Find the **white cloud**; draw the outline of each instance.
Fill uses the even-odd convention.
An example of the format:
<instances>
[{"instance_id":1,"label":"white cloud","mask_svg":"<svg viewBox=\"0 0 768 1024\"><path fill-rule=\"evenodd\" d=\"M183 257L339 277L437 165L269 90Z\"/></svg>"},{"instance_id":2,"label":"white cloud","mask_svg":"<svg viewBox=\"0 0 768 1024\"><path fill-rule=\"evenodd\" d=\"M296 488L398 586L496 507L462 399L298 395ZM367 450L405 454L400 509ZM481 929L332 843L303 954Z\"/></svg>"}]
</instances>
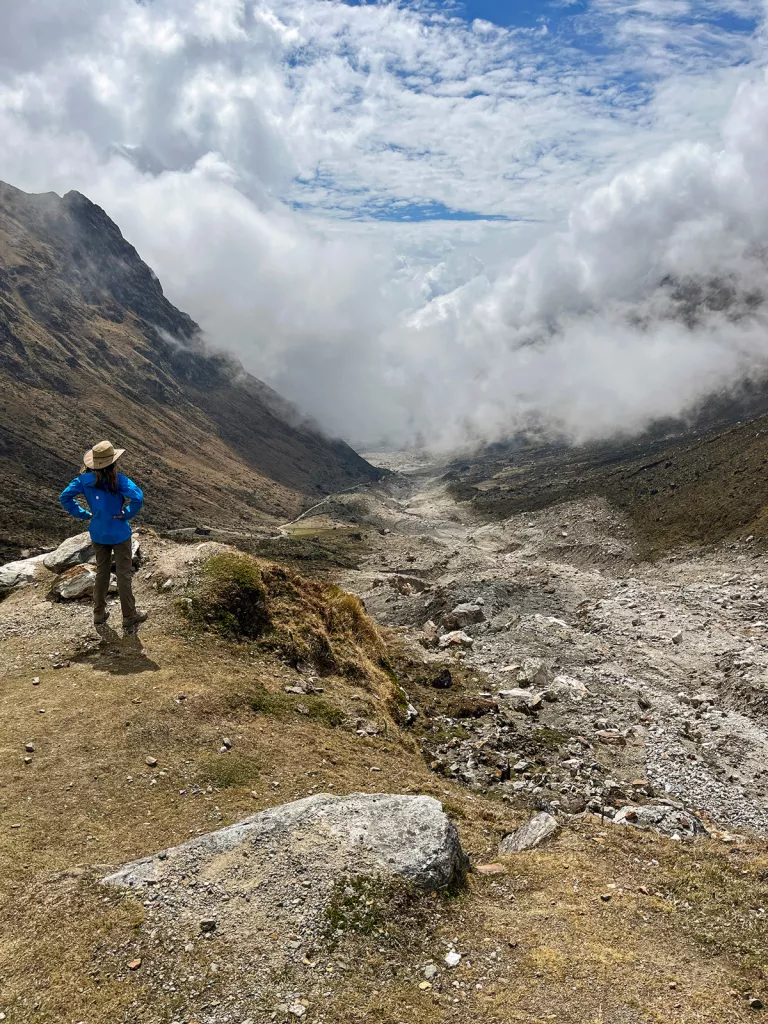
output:
<instances>
[{"instance_id":1,"label":"white cloud","mask_svg":"<svg viewBox=\"0 0 768 1024\"><path fill-rule=\"evenodd\" d=\"M159 275L170 297L202 323L213 343L234 349L247 364L335 431L355 439L457 443L465 436L498 436L536 412L578 437L643 426L650 416L680 412L705 390L763 365L762 327L712 317L696 332L670 320L655 290L664 275L736 273L748 284L765 269L748 252L765 237L768 91L761 74L763 37L747 33L729 17L758 19L764 6L756 0L593 0L575 21L522 30L462 20L437 3L348 5L337 0L31 0L23 5L0 0L0 176L27 190L79 189L104 206ZM506 221L419 221L442 209L511 218Z\"/></svg>"}]
</instances>

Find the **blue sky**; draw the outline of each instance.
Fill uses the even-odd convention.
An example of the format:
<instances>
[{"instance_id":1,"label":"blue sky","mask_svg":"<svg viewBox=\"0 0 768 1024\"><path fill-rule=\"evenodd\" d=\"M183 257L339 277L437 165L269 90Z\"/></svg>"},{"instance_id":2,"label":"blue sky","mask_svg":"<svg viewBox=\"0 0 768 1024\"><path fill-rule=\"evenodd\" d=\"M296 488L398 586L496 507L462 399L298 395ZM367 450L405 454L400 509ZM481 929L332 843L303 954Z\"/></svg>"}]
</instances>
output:
<instances>
[{"instance_id":1,"label":"blue sky","mask_svg":"<svg viewBox=\"0 0 768 1024\"><path fill-rule=\"evenodd\" d=\"M358 110L355 162L369 165L371 171L356 180L347 160L338 165L330 154L295 180L294 203L336 216L398 220L487 219L528 222L564 213L585 181L596 182L633 151L641 158L675 138L684 117L686 129L707 140L713 138L730 99L728 75L756 62L763 6L760 0L558 0L548 2L476 0L447 4L421 0L397 4L351 5L361 10L359 32L371 8L396 10L403 35L355 46L352 25L343 34L346 69L356 85L347 84L336 66L332 78L341 92L342 122L350 127ZM318 68L329 56L315 45L302 51L302 66ZM414 64L414 25L427 37ZM720 106L706 82L721 74ZM396 17L381 20L391 32ZM378 60L369 62L378 41Z\"/></svg>"}]
</instances>

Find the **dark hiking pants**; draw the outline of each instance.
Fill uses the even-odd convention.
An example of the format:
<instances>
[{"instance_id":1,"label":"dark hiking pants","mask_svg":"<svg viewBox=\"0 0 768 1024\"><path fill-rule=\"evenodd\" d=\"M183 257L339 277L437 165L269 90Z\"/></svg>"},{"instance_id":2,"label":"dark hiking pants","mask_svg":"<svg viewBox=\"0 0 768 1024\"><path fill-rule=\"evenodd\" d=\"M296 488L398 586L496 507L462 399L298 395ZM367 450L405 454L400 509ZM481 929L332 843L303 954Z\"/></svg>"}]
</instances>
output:
<instances>
[{"instance_id":1,"label":"dark hiking pants","mask_svg":"<svg viewBox=\"0 0 768 1024\"><path fill-rule=\"evenodd\" d=\"M93 610L95 619L103 617L106 611L106 603L111 573L112 551L114 556L119 598L124 620L135 617L136 607L132 589L132 569L131 538L119 544L107 545L92 543L96 556L96 576L93 599Z\"/></svg>"}]
</instances>

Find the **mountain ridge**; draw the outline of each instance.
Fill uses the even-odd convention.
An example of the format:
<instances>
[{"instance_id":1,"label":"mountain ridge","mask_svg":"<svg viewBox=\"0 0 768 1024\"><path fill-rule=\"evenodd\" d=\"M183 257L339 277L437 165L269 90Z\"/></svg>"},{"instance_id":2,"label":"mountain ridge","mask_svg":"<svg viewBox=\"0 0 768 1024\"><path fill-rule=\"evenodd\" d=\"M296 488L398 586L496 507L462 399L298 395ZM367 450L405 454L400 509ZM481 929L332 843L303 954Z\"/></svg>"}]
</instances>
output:
<instances>
[{"instance_id":1,"label":"mountain ridge","mask_svg":"<svg viewBox=\"0 0 768 1024\"><path fill-rule=\"evenodd\" d=\"M295 515L327 493L379 478L381 474L344 443L326 438L293 407L226 354L208 351L198 325L165 297L160 281L104 211L79 193L31 195L0 182L0 473L5 483L0 501L0 531L6 552L59 538L72 527L58 508L55 496L76 472L85 448L105 436L127 448L126 470L142 481L147 493L146 520L162 527L199 525L201 521L229 529L258 528Z\"/></svg>"}]
</instances>

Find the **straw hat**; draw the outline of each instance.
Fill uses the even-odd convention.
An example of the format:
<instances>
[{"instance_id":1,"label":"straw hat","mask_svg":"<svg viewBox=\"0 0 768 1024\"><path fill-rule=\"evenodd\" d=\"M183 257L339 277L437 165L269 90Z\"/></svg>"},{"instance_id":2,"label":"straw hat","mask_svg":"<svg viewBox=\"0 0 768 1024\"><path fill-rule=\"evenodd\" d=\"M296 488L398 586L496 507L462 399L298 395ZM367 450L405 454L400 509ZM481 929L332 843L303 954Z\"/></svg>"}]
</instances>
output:
<instances>
[{"instance_id":1,"label":"straw hat","mask_svg":"<svg viewBox=\"0 0 768 1024\"><path fill-rule=\"evenodd\" d=\"M125 449L115 448L110 441L103 441L93 446L93 448L86 452L83 458L84 465L90 469L103 469L115 463L125 451Z\"/></svg>"}]
</instances>

